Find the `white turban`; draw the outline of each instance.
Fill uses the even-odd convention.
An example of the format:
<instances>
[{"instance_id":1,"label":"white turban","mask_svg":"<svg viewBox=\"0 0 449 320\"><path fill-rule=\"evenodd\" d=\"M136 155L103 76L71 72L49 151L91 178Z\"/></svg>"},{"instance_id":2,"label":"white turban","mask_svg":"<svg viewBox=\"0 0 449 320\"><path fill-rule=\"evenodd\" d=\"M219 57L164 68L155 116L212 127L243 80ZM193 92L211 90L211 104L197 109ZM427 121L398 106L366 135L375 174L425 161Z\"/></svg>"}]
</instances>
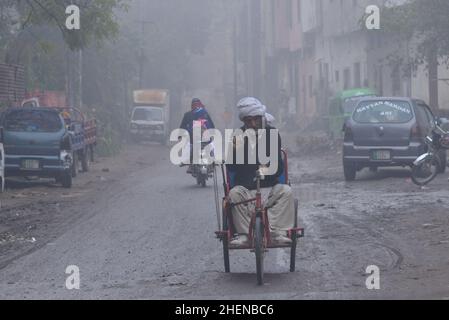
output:
<instances>
[{"instance_id":1,"label":"white turban","mask_svg":"<svg viewBox=\"0 0 449 320\"><path fill-rule=\"evenodd\" d=\"M245 117L248 117L265 116L266 112L266 106L263 105L258 99L251 97L246 97L248 98L244 98L238 102L237 106L239 113L239 117L242 122Z\"/></svg>"},{"instance_id":2,"label":"white turban","mask_svg":"<svg viewBox=\"0 0 449 320\"><path fill-rule=\"evenodd\" d=\"M274 124L275 120L276 120L274 116L269 113L266 113L265 116L267 124L271 126Z\"/></svg>"}]
</instances>

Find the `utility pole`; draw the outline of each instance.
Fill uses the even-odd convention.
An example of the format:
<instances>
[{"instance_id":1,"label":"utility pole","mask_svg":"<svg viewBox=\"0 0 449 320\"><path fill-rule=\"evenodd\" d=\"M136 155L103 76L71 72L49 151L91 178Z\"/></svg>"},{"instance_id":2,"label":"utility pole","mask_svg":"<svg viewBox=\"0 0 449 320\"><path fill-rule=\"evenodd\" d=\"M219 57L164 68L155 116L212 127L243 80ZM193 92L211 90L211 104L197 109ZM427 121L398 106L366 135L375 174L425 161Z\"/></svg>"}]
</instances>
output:
<instances>
[{"instance_id":1,"label":"utility pole","mask_svg":"<svg viewBox=\"0 0 449 320\"><path fill-rule=\"evenodd\" d=\"M78 99L77 104L79 109L81 109L83 104L83 57L83 53L82 49L79 49L78 52L78 78L78 89L77 93L78 95Z\"/></svg>"},{"instance_id":2,"label":"utility pole","mask_svg":"<svg viewBox=\"0 0 449 320\"><path fill-rule=\"evenodd\" d=\"M238 89L239 85L238 80L239 79L238 74L238 49L237 40L238 42L237 35L237 24L236 20L234 20L233 33L233 65L234 85L233 90L234 100L234 104L236 104L238 99Z\"/></svg>"},{"instance_id":3,"label":"utility pole","mask_svg":"<svg viewBox=\"0 0 449 320\"><path fill-rule=\"evenodd\" d=\"M145 67L147 61L147 57L145 55L145 46L146 42L144 36L145 38L146 25L154 25L153 21L144 20L140 20L136 22L141 25L141 39L139 57L139 84L140 88L143 88L144 83Z\"/></svg>"}]
</instances>

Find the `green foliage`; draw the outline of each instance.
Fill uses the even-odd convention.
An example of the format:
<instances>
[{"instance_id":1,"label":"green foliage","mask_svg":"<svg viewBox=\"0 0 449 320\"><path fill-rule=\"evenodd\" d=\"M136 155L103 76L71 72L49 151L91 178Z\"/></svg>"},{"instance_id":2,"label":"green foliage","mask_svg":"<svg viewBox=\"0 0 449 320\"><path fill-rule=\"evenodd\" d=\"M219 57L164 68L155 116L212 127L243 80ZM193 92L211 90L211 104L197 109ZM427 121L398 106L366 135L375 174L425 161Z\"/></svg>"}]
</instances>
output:
<instances>
[{"instance_id":1,"label":"green foliage","mask_svg":"<svg viewBox=\"0 0 449 320\"><path fill-rule=\"evenodd\" d=\"M404 5L384 9L382 13L382 22L385 32L407 40L413 39L417 45L414 53L415 63L422 64L426 62L430 52L436 53L441 57L446 58L449 54L449 39L448 35L449 25L449 1L445 0L413 0Z\"/></svg>"},{"instance_id":2,"label":"green foliage","mask_svg":"<svg viewBox=\"0 0 449 320\"><path fill-rule=\"evenodd\" d=\"M75 51L83 48L83 101L86 106L86 111L98 119L99 133L99 152L103 155L113 155L118 153L127 134L131 101L131 92L139 87L140 70L143 66L143 86L167 88L176 94L189 87L188 69L189 59L192 54L202 54L208 42L214 19L229 2L205 0L67 0L0 0L0 60L26 65L27 89L65 90L70 72L67 71L67 63L77 63L69 61L67 49ZM81 30L68 31L65 27L66 7L71 4L79 5L81 13Z\"/></svg>"},{"instance_id":3,"label":"green foliage","mask_svg":"<svg viewBox=\"0 0 449 320\"><path fill-rule=\"evenodd\" d=\"M126 0L26 0L19 3L17 9L21 14L23 21L23 25L38 25L36 26L49 25L56 26L60 31L65 41L71 50L83 49L94 41L100 42L115 37L119 30L119 26L115 16L115 10L119 9L123 10L127 8L126 4ZM65 25L67 17L66 8L72 4L76 5L80 8L81 30L68 30Z\"/></svg>"}]
</instances>

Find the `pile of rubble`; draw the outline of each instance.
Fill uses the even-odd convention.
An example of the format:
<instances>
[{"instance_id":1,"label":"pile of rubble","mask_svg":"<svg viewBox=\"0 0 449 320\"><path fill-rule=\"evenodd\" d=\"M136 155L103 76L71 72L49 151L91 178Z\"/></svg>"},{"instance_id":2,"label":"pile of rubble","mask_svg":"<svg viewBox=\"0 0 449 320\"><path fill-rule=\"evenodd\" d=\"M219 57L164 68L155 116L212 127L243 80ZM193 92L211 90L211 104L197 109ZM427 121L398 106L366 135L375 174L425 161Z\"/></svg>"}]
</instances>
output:
<instances>
[{"instance_id":1,"label":"pile of rubble","mask_svg":"<svg viewBox=\"0 0 449 320\"><path fill-rule=\"evenodd\" d=\"M319 154L329 152L340 152L342 147L342 140L331 139L325 132L318 131L316 132L306 132L302 131L289 134L283 136L284 141L283 145L290 155L299 156L309 155L314 154Z\"/></svg>"}]
</instances>

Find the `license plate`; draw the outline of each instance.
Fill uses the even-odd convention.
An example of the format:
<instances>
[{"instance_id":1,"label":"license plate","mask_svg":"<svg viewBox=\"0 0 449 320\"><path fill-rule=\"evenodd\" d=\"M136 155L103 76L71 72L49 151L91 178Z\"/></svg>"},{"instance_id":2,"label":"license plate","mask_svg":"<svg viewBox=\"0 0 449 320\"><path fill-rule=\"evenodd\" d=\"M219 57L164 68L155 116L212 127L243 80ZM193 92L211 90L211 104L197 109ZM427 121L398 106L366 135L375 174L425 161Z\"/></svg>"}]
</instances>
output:
<instances>
[{"instance_id":1,"label":"license plate","mask_svg":"<svg viewBox=\"0 0 449 320\"><path fill-rule=\"evenodd\" d=\"M22 169L25 169L36 170L40 168L38 160L23 160L22 163Z\"/></svg>"},{"instance_id":2,"label":"license plate","mask_svg":"<svg viewBox=\"0 0 449 320\"><path fill-rule=\"evenodd\" d=\"M391 152L388 150L375 150L377 151L373 151L372 155L372 159L375 160L391 160Z\"/></svg>"}]
</instances>

